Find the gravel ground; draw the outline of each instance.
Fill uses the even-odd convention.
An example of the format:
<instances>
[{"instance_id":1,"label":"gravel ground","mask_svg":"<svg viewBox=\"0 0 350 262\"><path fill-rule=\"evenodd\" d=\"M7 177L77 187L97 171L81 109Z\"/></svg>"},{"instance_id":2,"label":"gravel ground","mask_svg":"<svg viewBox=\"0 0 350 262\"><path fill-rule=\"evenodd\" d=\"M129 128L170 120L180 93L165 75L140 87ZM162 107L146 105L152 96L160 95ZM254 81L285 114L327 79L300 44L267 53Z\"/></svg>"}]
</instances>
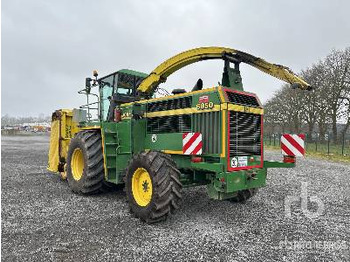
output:
<instances>
[{"instance_id":1,"label":"gravel ground","mask_svg":"<svg viewBox=\"0 0 350 262\"><path fill-rule=\"evenodd\" d=\"M297 169L269 169L267 186L259 191L258 194L244 204L235 204L225 201L215 201L207 197L205 187L198 187L184 190L184 199L181 209L167 221L159 224L147 225L130 215L125 194L121 191L90 197L76 195L71 192L67 184L56 175L46 171L48 144L48 137L2 137L1 193L2 203L2 241L1 253L3 261L194 261L270 261L274 260L297 261L350 261L350 166L316 159L299 159ZM301 201L296 201L291 206L291 217L285 211L285 200L294 195L300 200L302 187L307 185L307 195L310 199L308 209L301 207ZM275 152L267 152L267 158L281 159L280 155Z\"/></svg>"}]
</instances>

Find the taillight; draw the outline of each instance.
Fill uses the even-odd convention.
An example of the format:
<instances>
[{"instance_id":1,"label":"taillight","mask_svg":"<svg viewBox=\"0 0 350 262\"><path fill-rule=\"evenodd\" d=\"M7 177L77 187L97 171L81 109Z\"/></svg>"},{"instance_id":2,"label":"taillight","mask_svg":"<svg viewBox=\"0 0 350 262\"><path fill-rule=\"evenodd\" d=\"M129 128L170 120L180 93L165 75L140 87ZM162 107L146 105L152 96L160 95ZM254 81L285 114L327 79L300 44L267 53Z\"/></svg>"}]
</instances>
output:
<instances>
[{"instance_id":1,"label":"taillight","mask_svg":"<svg viewBox=\"0 0 350 262\"><path fill-rule=\"evenodd\" d=\"M295 163L296 161L296 160L295 156L284 156L283 161L285 163Z\"/></svg>"},{"instance_id":2,"label":"taillight","mask_svg":"<svg viewBox=\"0 0 350 262\"><path fill-rule=\"evenodd\" d=\"M191 162L196 163L202 162L202 158L200 157L195 157L195 156L191 158Z\"/></svg>"}]
</instances>

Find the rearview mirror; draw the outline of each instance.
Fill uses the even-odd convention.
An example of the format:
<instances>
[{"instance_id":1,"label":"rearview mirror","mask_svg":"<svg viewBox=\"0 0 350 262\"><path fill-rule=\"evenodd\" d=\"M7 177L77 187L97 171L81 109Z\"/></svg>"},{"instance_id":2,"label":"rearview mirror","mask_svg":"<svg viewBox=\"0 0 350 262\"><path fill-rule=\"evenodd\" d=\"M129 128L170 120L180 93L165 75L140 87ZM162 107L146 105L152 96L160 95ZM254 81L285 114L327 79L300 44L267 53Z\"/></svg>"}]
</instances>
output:
<instances>
[{"instance_id":1,"label":"rearview mirror","mask_svg":"<svg viewBox=\"0 0 350 262\"><path fill-rule=\"evenodd\" d=\"M91 90L91 83L92 79L88 77L87 79L86 77L85 84L85 88L87 93L89 94Z\"/></svg>"}]
</instances>

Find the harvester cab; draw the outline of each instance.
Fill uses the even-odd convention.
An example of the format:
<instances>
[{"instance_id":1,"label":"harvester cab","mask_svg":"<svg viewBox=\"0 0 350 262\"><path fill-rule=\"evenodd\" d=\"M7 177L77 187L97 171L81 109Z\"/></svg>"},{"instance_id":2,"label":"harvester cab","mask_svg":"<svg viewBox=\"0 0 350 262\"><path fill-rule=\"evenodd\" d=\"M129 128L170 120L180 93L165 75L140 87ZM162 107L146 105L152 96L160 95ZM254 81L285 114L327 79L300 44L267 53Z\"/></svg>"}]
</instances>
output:
<instances>
[{"instance_id":1,"label":"harvester cab","mask_svg":"<svg viewBox=\"0 0 350 262\"><path fill-rule=\"evenodd\" d=\"M98 120L103 121L113 121L114 117L113 113L115 108L119 108L121 104L133 102L138 99L137 93L137 89L140 84L147 75L143 73L127 69L123 69L103 77L99 78L96 70L92 71L96 79L86 78L85 89L81 90L79 94L85 94L87 98L87 104L80 107L89 111L94 109L97 109L98 113ZM89 97L94 95L97 99L97 102L89 103ZM91 93L93 87L98 87L98 94ZM93 109L92 105L98 106Z\"/></svg>"},{"instance_id":2,"label":"harvester cab","mask_svg":"<svg viewBox=\"0 0 350 262\"><path fill-rule=\"evenodd\" d=\"M259 188L265 186L267 169L273 167L295 167L295 155L302 155L303 143L303 135L285 135L282 150L284 154L284 161L265 161L263 151L263 107L256 94L244 91L239 67L241 63L246 63L262 71L291 84L293 88L310 89L310 85L285 66L269 63L262 59L238 50L219 47L204 47L190 50L179 54L165 61L148 74L124 69L100 78L94 73L95 79L87 79L85 88L78 92L86 95L87 103L78 110L57 110L53 116L49 158L49 170L61 173L75 193L90 194L104 191L114 184L124 185L131 210L138 217L147 222L151 223L166 219L180 205L183 187L206 185L211 198L220 200L243 201L253 196ZM218 87L203 88L203 81L199 79L192 90L187 92L183 89L174 89L171 95L155 98L154 94L172 73L193 63L211 59L220 59L224 61L222 80ZM81 118L82 112L86 112L87 118ZM94 110L96 117L91 116Z\"/></svg>"}]
</instances>

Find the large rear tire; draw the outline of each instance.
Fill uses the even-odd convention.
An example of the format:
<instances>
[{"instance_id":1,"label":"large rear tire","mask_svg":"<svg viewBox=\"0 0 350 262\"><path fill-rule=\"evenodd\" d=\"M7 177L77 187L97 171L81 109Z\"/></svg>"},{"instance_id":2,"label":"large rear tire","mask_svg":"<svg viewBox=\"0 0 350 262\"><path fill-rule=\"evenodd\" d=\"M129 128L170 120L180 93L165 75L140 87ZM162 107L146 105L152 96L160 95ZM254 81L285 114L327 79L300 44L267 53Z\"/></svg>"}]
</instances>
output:
<instances>
[{"instance_id":1,"label":"large rear tire","mask_svg":"<svg viewBox=\"0 0 350 262\"><path fill-rule=\"evenodd\" d=\"M68 183L73 192L80 194L94 194L105 191L109 184L105 181L102 142L100 131L88 130L77 133L75 137L71 139L68 152L67 161L67 177Z\"/></svg>"},{"instance_id":2,"label":"large rear tire","mask_svg":"<svg viewBox=\"0 0 350 262\"><path fill-rule=\"evenodd\" d=\"M182 197L181 193L182 185L179 179L180 173L170 156L159 152L144 152L134 156L130 162L126 172L126 193L131 211L135 216L148 223L153 223L164 220L179 207Z\"/></svg>"}]
</instances>

